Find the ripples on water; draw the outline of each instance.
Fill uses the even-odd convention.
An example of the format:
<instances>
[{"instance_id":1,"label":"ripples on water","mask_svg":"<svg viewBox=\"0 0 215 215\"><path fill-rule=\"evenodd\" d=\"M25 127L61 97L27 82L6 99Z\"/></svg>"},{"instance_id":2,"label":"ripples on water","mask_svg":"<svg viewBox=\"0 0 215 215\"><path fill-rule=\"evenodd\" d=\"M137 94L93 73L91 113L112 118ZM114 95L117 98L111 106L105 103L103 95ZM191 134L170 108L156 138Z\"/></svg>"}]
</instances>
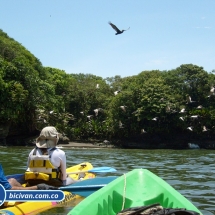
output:
<instances>
[{"instance_id":1,"label":"ripples on water","mask_svg":"<svg viewBox=\"0 0 215 215\"><path fill-rule=\"evenodd\" d=\"M64 148L67 155L67 166L71 166L83 162L87 161L92 163L94 167L108 166L116 168L117 172L99 175L101 176L114 175L119 176L127 172L137 168L146 168L159 176L169 183L183 195L191 201L199 208L204 215L210 215L215 214L215 194L214 196L215 188L215 165L214 163L215 155L213 150L136 150L108 149L80 149ZM1 148L0 152L1 156L1 161L6 174L22 173L26 169L27 156L31 149L26 147L20 148L12 147L14 148ZM67 214L72 207L58 208L54 208L45 212L39 214L41 215L46 215L56 214L60 215Z\"/></svg>"}]
</instances>

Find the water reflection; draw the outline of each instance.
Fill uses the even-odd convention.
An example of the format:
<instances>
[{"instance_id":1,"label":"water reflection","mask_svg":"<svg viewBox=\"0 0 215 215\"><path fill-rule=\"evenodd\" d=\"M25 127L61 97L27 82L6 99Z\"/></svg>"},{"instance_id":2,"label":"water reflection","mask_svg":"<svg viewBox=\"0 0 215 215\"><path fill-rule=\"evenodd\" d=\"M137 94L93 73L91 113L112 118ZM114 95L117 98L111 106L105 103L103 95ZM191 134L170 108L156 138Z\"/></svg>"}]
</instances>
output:
<instances>
[{"instance_id":1,"label":"water reflection","mask_svg":"<svg viewBox=\"0 0 215 215\"><path fill-rule=\"evenodd\" d=\"M94 167L108 166L116 168L118 172L103 174L99 176L114 175L119 176L135 168L146 168L159 176L165 180L181 193L194 203L202 212L205 215L210 215L215 214L215 198L214 194L215 186L214 180L215 176L215 167L214 160L215 156L212 150L132 150L110 149L80 149L64 148L67 155L67 162L68 166L87 161L92 163ZM0 151L1 158L1 162L4 168L6 174L21 173L25 170L28 153L30 152L31 148L25 147L14 147L12 148L5 148ZM62 214L66 214L71 210L72 206L68 206L63 208L55 208L45 212L40 213L40 215Z\"/></svg>"}]
</instances>

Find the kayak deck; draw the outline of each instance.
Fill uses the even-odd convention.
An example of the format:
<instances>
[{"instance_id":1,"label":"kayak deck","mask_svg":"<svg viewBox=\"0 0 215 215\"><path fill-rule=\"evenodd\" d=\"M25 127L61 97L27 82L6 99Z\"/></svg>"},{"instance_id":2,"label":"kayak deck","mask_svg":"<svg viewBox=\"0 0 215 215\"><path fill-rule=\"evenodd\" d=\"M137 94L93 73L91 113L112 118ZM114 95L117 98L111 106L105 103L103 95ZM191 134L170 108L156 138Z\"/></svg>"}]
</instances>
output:
<instances>
[{"instance_id":1,"label":"kayak deck","mask_svg":"<svg viewBox=\"0 0 215 215\"><path fill-rule=\"evenodd\" d=\"M165 208L184 208L195 211L201 214L199 210L187 199L162 179L146 169L136 169L123 175L111 182L106 186L102 188L88 197L79 204L72 209L68 214L71 215L86 215L88 210L94 215L115 215L122 210L128 208L140 206L145 206L153 204L158 203Z\"/></svg>"},{"instance_id":2,"label":"kayak deck","mask_svg":"<svg viewBox=\"0 0 215 215\"><path fill-rule=\"evenodd\" d=\"M87 197L98 190L105 186L109 183L117 178L117 176L109 176L105 177L98 177L86 180L81 181L67 186L61 187L59 188L64 191L68 191L73 192L83 197Z\"/></svg>"}]
</instances>

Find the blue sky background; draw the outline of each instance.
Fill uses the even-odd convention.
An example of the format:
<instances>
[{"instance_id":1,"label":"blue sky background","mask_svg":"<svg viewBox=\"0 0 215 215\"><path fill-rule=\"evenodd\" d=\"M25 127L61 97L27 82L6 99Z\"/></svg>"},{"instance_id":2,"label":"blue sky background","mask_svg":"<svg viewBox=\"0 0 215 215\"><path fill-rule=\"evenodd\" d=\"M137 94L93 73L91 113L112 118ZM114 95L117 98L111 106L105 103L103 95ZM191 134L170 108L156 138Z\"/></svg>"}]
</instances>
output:
<instances>
[{"instance_id":1,"label":"blue sky background","mask_svg":"<svg viewBox=\"0 0 215 215\"><path fill-rule=\"evenodd\" d=\"M78 73L91 74L105 78L117 75L125 77L139 74L141 71L157 69L161 71L174 69L183 64L187 64L191 63L204 68L207 72L211 72L215 67L215 0L209 0L122 0L8 0L0 0L0 28L11 37L20 43L28 50L40 60L43 65L64 70L67 73ZM121 29L131 28L122 34L116 36L114 31L108 23L110 21Z\"/></svg>"}]
</instances>

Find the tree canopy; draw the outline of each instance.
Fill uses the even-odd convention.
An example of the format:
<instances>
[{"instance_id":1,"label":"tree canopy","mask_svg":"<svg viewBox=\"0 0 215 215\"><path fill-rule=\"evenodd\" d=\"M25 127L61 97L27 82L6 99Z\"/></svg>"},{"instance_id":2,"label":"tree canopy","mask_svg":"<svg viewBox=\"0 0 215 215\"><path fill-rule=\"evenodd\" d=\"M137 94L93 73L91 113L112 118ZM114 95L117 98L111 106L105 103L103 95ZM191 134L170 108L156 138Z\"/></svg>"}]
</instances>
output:
<instances>
[{"instance_id":1,"label":"tree canopy","mask_svg":"<svg viewBox=\"0 0 215 215\"><path fill-rule=\"evenodd\" d=\"M64 71L56 68L44 67L38 59L21 45L1 30L0 31L0 118L2 123L8 123L14 125L21 125L27 133L35 130L40 130L45 126L49 125L56 126L63 133L67 134L70 138L79 139L119 139L123 140L128 139L134 139L139 141L152 140L155 136L159 136L162 140L174 138L177 135L187 135L193 138L196 134L200 138L212 138L215 133L215 129L213 121L215 118L215 76L213 72L209 73L204 70L201 66L190 64L184 64L175 69L168 71L161 71L157 70L149 71L142 71L138 75L122 78L119 76L104 78L90 74L68 74Z\"/></svg>"}]
</instances>

